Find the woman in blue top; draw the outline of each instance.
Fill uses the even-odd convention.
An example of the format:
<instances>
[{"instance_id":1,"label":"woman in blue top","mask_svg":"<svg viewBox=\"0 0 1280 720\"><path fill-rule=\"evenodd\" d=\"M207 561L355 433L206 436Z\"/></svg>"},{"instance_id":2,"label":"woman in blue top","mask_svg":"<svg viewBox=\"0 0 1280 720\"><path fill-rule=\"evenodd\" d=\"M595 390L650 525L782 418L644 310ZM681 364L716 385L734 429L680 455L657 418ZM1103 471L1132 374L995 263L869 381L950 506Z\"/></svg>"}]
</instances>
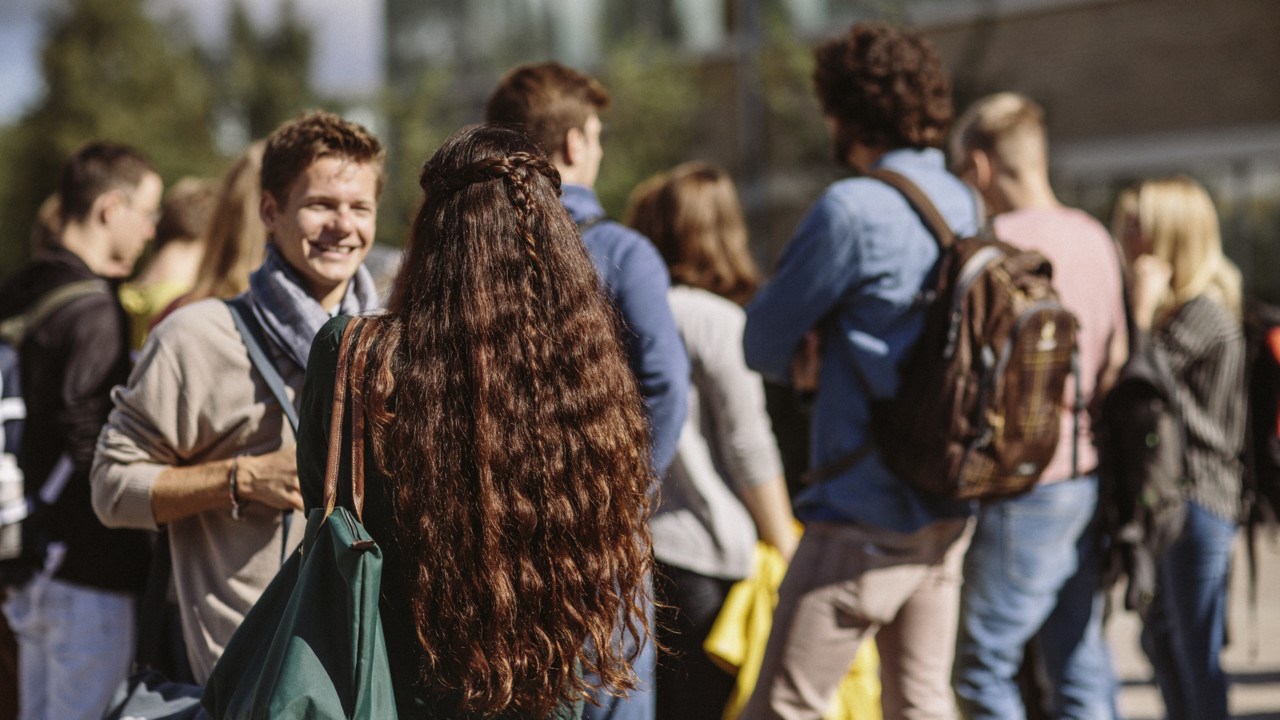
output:
<instances>
[{"instance_id":1,"label":"woman in blue top","mask_svg":"<svg viewBox=\"0 0 1280 720\"><path fill-rule=\"evenodd\" d=\"M352 378L352 403L362 403L367 417L365 525L384 552L382 614L398 710L401 718L565 718L579 716L592 671L605 688L633 687L632 659L610 641L619 622L640 646L648 633L638 609L651 560L647 522L651 473L644 411L596 272L559 197L559 175L530 140L510 130L481 126L462 130L449 139L424 167L420 180L425 193L387 313L367 320L357 350L369 352L365 376ZM321 329L310 355L298 449L300 479L307 508L320 506L338 343L349 317L338 317Z\"/></svg>"}]
</instances>

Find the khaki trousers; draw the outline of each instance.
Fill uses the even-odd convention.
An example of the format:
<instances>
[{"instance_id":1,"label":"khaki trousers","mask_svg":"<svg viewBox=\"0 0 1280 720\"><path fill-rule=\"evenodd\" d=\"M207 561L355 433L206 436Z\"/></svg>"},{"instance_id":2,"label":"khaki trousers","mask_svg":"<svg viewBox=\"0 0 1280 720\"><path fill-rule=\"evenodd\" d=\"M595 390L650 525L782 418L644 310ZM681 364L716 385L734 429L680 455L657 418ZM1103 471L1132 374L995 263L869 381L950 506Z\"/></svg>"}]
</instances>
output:
<instances>
[{"instance_id":1,"label":"khaki trousers","mask_svg":"<svg viewBox=\"0 0 1280 720\"><path fill-rule=\"evenodd\" d=\"M957 629L963 557L972 533L972 520L946 520L909 534L844 523L809 523L782 584L759 680L741 720L819 720L864 640L875 637L881 661L882 705L885 720L951 719L957 715L950 681Z\"/></svg>"}]
</instances>

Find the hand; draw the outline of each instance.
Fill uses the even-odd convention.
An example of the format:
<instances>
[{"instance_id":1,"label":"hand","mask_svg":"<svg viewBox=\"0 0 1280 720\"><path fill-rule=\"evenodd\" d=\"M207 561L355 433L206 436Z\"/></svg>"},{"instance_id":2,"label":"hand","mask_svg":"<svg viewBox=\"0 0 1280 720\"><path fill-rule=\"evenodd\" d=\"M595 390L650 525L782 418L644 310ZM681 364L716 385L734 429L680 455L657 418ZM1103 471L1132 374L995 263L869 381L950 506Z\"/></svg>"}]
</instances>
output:
<instances>
[{"instance_id":1,"label":"hand","mask_svg":"<svg viewBox=\"0 0 1280 720\"><path fill-rule=\"evenodd\" d=\"M279 510L291 509L304 510L296 461L296 445L289 445L267 454L256 456L243 456L238 460L237 482L239 495L243 500L257 502Z\"/></svg>"},{"instance_id":2,"label":"hand","mask_svg":"<svg viewBox=\"0 0 1280 720\"><path fill-rule=\"evenodd\" d=\"M1154 322L1155 313L1170 291L1172 268L1168 263L1150 254L1142 254L1133 261L1133 310L1135 323L1141 330L1149 330Z\"/></svg>"},{"instance_id":3,"label":"hand","mask_svg":"<svg viewBox=\"0 0 1280 720\"><path fill-rule=\"evenodd\" d=\"M810 329L804 336L791 364L791 379L794 389L801 392L812 392L818 390L821 366L821 342L817 332Z\"/></svg>"}]
</instances>

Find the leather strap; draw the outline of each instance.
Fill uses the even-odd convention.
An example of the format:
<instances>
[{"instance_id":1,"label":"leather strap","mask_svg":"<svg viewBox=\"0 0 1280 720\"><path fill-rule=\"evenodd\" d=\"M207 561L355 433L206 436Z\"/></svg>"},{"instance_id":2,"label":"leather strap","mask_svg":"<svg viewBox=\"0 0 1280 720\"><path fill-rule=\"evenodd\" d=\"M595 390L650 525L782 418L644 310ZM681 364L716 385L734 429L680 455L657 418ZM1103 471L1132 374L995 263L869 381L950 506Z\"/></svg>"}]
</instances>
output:
<instances>
[{"instance_id":1,"label":"leather strap","mask_svg":"<svg viewBox=\"0 0 1280 720\"><path fill-rule=\"evenodd\" d=\"M353 349L353 341L356 331L363 321L359 318L352 318L345 327L340 341L334 385L325 480L325 518L331 515L336 505L338 478L341 459L343 417L345 412L347 389L350 382L349 359ZM359 495L363 500L363 476L361 473ZM357 492L354 487L356 477L353 471L353 496ZM356 449L353 444L353 465L356 461L355 454ZM364 460L361 456L359 465Z\"/></svg>"},{"instance_id":2,"label":"leather strap","mask_svg":"<svg viewBox=\"0 0 1280 720\"><path fill-rule=\"evenodd\" d=\"M364 487L365 404L364 391L366 361L368 356L367 349L362 337L357 336L353 341L350 377L352 408L351 434L352 452L352 465L351 470L353 507L358 520L363 523Z\"/></svg>"},{"instance_id":3,"label":"leather strap","mask_svg":"<svg viewBox=\"0 0 1280 720\"><path fill-rule=\"evenodd\" d=\"M883 168L869 170L865 175L885 183L900 193L907 201L938 244L940 252L944 252L954 244L956 237L954 232L928 196L914 183L899 172ZM862 446L802 475L802 483L807 486L817 484L833 478L854 468L870 455L874 447L874 440L868 439ZM858 379L869 404L873 398L867 380L858 373Z\"/></svg>"},{"instance_id":4,"label":"leather strap","mask_svg":"<svg viewBox=\"0 0 1280 720\"><path fill-rule=\"evenodd\" d=\"M878 167L868 172L866 176L879 180L890 186L902 194L933 236L942 250L945 250L954 244L956 238L954 232L928 196L914 183L898 172Z\"/></svg>"}]
</instances>

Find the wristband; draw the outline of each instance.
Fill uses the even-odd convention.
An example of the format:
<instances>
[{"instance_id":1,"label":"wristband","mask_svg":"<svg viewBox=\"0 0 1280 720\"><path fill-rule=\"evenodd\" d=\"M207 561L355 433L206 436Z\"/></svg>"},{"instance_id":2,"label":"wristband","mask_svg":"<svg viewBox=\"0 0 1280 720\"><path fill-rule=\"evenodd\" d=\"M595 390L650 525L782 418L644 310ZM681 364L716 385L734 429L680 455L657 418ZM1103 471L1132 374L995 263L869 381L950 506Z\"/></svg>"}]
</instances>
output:
<instances>
[{"instance_id":1,"label":"wristband","mask_svg":"<svg viewBox=\"0 0 1280 720\"><path fill-rule=\"evenodd\" d=\"M244 504L239 495L238 490L238 463L240 455L236 455L233 459L228 474L228 479L229 495L231 503L231 515L233 519L237 521L241 519L241 510Z\"/></svg>"}]
</instances>

